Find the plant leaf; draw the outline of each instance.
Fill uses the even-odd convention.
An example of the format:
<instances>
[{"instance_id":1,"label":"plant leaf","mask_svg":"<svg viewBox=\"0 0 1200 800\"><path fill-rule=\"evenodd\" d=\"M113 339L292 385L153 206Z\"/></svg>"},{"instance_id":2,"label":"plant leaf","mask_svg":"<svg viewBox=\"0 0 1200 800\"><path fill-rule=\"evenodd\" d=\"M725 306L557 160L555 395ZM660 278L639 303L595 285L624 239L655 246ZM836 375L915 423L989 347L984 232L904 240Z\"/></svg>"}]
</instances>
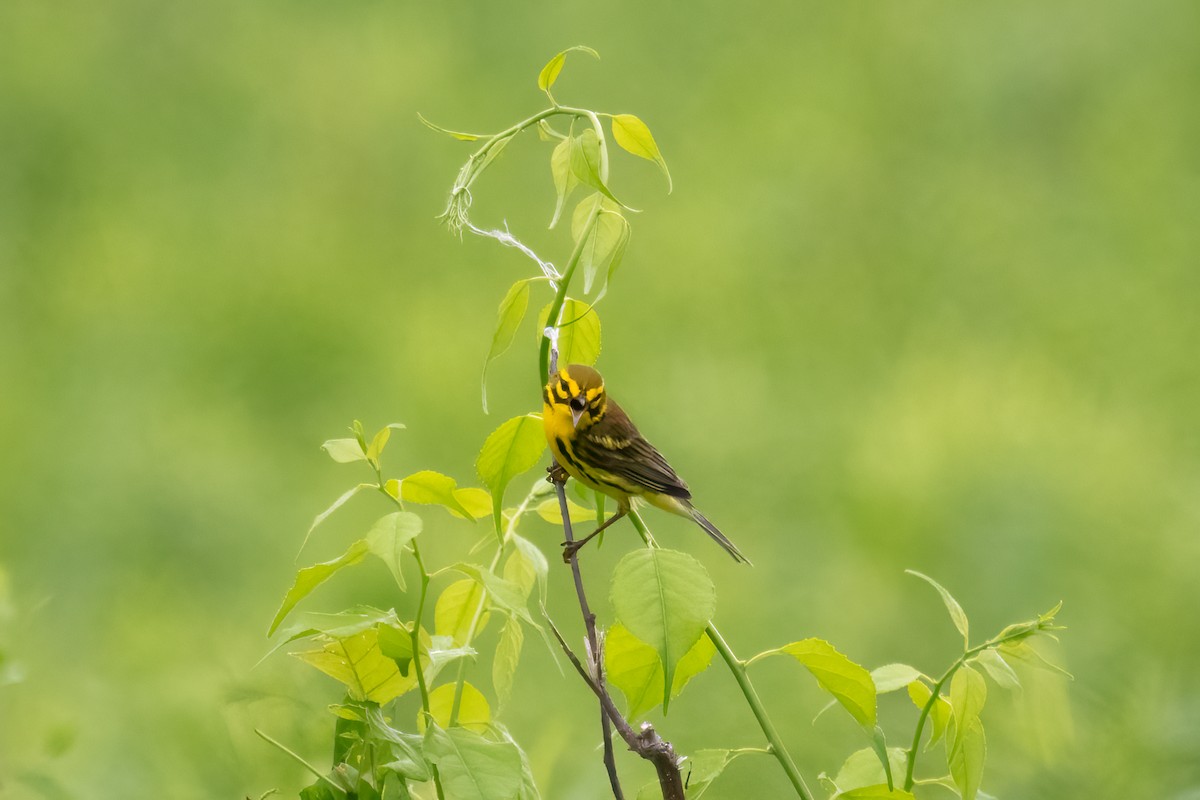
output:
<instances>
[{"instance_id":1,"label":"plant leaf","mask_svg":"<svg viewBox=\"0 0 1200 800\"><path fill-rule=\"evenodd\" d=\"M361 483L356 486L348 490L340 496L327 508L315 517L302 542L301 547L299 552L303 552L312 533L323 521L360 491L364 489L371 489L378 488L373 484Z\"/></svg>"},{"instance_id":2,"label":"plant leaf","mask_svg":"<svg viewBox=\"0 0 1200 800\"><path fill-rule=\"evenodd\" d=\"M894 663L879 667L871 671L871 677L875 685L877 694L889 693L906 687L913 682L923 677L922 673L909 665L898 663Z\"/></svg>"},{"instance_id":3,"label":"plant leaf","mask_svg":"<svg viewBox=\"0 0 1200 800\"><path fill-rule=\"evenodd\" d=\"M487 732L492 717L489 705L483 694L474 686L464 681L457 721L457 725L480 734ZM447 683L432 690L429 695L430 714L436 724L449 729L456 683ZM425 732L425 716L423 711L419 711L417 719L418 730Z\"/></svg>"},{"instance_id":4,"label":"plant leaf","mask_svg":"<svg viewBox=\"0 0 1200 800\"><path fill-rule=\"evenodd\" d=\"M672 191L672 182L668 167L649 129L641 119L631 114L618 114L611 117L611 126L613 137L617 144L628 152L656 163L663 172L668 181L668 194Z\"/></svg>"},{"instance_id":5,"label":"plant leaf","mask_svg":"<svg viewBox=\"0 0 1200 800\"><path fill-rule=\"evenodd\" d=\"M382 705L417 686L416 670L411 670L411 676L401 673L396 662L382 653L378 644L379 632L377 628L370 628L357 634L342 638L323 637L325 641L321 649L293 654L297 657L344 684L351 699L358 701L368 700Z\"/></svg>"},{"instance_id":6,"label":"plant leaf","mask_svg":"<svg viewBox=\"0 0 1200 800\"><path fill-rule=\"evenodd\" d=\"M518 585L513 584L478 565L460 562L448 568L464 574L483 586L487 591L490 605L500 608L535 628L539 627L529 613L525 605L525 596Z\"/></svg>"},{"instance_id":7,"label":"plant leaf","mask_svg":"<svg viewBox=\"0 0 1200 800\"><path fill-rule=\"evenodd\" d=\"M552 177L556 192L556 203L549 229L553 229L559 221L565 202L579 182L577 177L571 169L571 158L572 148L576 146L573 142L573 137L566 137L556 146L552 153L550 162Z\"/></svg>"},{"instance_id":8,"label":"plant leaf","mask_svg":"<svg viewBox=\"0 0 1200 800\"><path fill-rule=\"evenodd\" d=\"M562 525L562 516L559 502L556 497L541 502L536 508L536 512L543 520L556 525ZM592 521L596 518L594 510L579 505L568 499L567 503L569 520L573 523Z\"/></svg>"},{"instance_id":9,"label":"plant leaf","mask_svg":"<svg viewBox=\"0 0 1200 800\"><path fill-rule=\"evenodd\" d=\"M479 519L490 516L492 508L492 501L491 496L486 490L476 487L454 489L454 496L469 513L469 519ZM457 517L462 515L452 511Z\"/></svg>"},{"instance_id":10,"label":"plant leaf","mask_svg":"<svg viewBox=\"0 0 1200 800\"><path fill-rule=\"evenodd\" d=\"M535 466L541 458L546 446L545 435L540 415L528 414L509 419L488 436L476 460L476 468L479 475L492 494L494 524L498 535L502 535L502 522L501 517L504 490L512 479Z\"/></svg>"},{"instance_id":11,"label":"plant leaf","mask_svg":"<svg viewBox=\"0 0 1200 800\"><path fill-rule=\"evenodd\" d=\"M661 549L635 550L623 557L614 570L610 592L611 601L617 617L635 637L652 646L660 657L664 672L664 715L669 704L669 694L680 659L694 646L715 613L715 589L703 565L690 555L677 551Z\"/></svg>"},{"instance_id":12,"label":"plant leaf","mask_svg":"<svg viewBox=\"0 0 1200 800\"><path fill-rule=\"evenodd\" d=\"M424 755L439 768L440 776L446 795L457 800L513 800L522 786L522 761L520 751L510 742L493 742L466 728L457 727L446 730L435 724L427 727L424 743Z\"/></svg>"},{"instance_id":13,"label":"plant leaf","mask_svg":"<svg viewBox=\"0 0 1200 800\"><path fill-rule=\"evenodd\" d=\"M952 714L951 705L944 696L940 695L931 709L929 717L933 725L926 749L938 741L944 733ZM909 684L908 691L910 698L918 710L922 710L928 702L932 693L930 688L922 681L918 680Z\"/></svg>"},{"instance_id":14,"label":"plant leaf","mask_svg":"<svg viewBox=\"0 0 1200 800\"><path fill-rule=\"evenodd\" d=\"M600 56L596 50L586 46L578 45L566 49L555 55L541 70L538 77L538 88L547 92L553 86L562 70L566 57L568 53L577 51L586 53L599 60Z\"/></svg>"},{"instance_id":15,"label":"plant leaf","mask_svg":"<svg viewBox=\"0 0 1200 800\"><path fill-rule=\"evenodd\" d=\"M910 569L905 572L925 581L938 591L956 628L964 638L964 648L969 648L969 626L967 617L958 601L940 584L932 578L919 572Z\"/></svg>"},{"instance_id":16,"label":"plant leaf","mask_svg":"<svg viewBox=\"0 0 1200 800\"><path fill-rule=\"evenodd\" d=\"M814 637L786 645L778 650L796 658L815 677L822 688L831 693L846 710L869 732L874 726L876 721L876 689L869 672L840 653L828 642Z\"/></svg>"},{"instance_id":17,"label":"plant leaf","mask_svg":"<svg viewBox=\"0 0 1200 800\"><path fill-rule=\"evenodd\" d=\"M431 129L435 131L449 135L461 141L475 141L485 137L484 135L461 132L444 128L433 123L418 112L417 115L422 123Z\"/></svg>"},{"instance_id":18,"label":"plant leaf","mask_svg":"<svg viewBox=\"0 0 1200 800\"><path fill-rule=\"evenodd\" d=\"M481 382L483 412L488 414L487 391L487 374L489 366L494 359L509 349L518 328L524 317L528 304L531 279L524 279L518 281L511 286L499 305L496 328L493 334L492 343L483 368Z\"/></svg>"},{"instance_id":19,"label":"plant leaf","mask_svg":"<svg viewBox=\"0 0 1200 800\"><path fill-rule=\"evenodd\" d=\"M325 441L321 449L325 450L334 461L341 463L349 463L366 460L366 455L356 438L338 438Z\"/></svg>"},{"instance_id":20,"label":"plant leaf","mask_svg":"<svg viewBox=\"0 0 1200 800\"><path fill-rule=\"evenodd\" d=\"M408 543L422 531L422 521L420 517L410 512L394 512L381 518L372 526L365 539L371 553L381 559L391 572L401 591L405 591L406 587L402 569L402 558L404 553L412 550Z\"/></svg>"},{"instance_id":21,"label":"plant leaf","mask_svg":"<svg viewBox=\"0 0 1200 800\"><path fill-rule=\"evenodd\" d=\"M561 318L563 323L559 328L558 350L560 367L572 364L594 365L598 359L601 349L601 328L599 318L594 308L581 301L567 298L562 308ZM549 324L549 312L552 305L546 305L539 314L538 336Z\"/></svg>"},{"instance_id":22,"label":"plant leaf","mask_svg":"<svg viewBox=\"0 0 1200 800\"><path fill-rule=\"evenodd\" d=\"M843 797L850 791L881 785L887 790L886 774L879 757L873 748L868 747L859 750L850 755L842 765L833 781L837 789L836 797ZM904 775L907 767L907 752L904 748L893 747L886 750L892 775Z\"/></svg>"},{"instance_id":23,"label":"plant leaf","mask_svg":"<svg viewBox=\"0 0 1200 800\"><path fill-rule=\"evenodd\" d=\"M731 763L746 752L726 749L701 749L690 755L682 767L686 774L686 800L698 800Z\"/></svg>"},{"instance_id":24,"label":"plant leaf","mask_svg":"<svg viewBox=\"0 0 1200 800\"><path fill-rule=\"evenodd\" d=\"M962 800L976 800L986 760L986 737L979 716L970 718L960 736L956 734L957 744L949 750L947 761L952 776L959 789Z\"/></svg>"},{"instance_id":25,"label":"plant leaf","mask_svg":"<svg viewBox=\"0 0 1200 800\"><path fill-rule=\"evenodd\" d=\"M402 479L400 483L400 498L405 501L420 504L440 505L466 519L474 519L456 496L457 484L453 478L431 470L423 470Z\"/></svg>"},{"instance_id":26,"label":"plant leaf","mask_svg":"<svg viewBox=\"0 0 1200 800\"><path fill-rule=\"evenodd\" d=\"M616 622L606 633L604 644L605 669L608 682L621 690L628 704L627 715L629 719L637 719L663 702L664 675L661 660L654 648L638 639L621 624ZM707 637L701 636L679 661L672 684L672 699L680 694L690 680L709 667L716 648Z\"/></svg>"},{"instance_id":27,"label":"plant leaf","mask_svg":"<svg viewBox=\"0 0 1200 800\"><path fill-rule=\"evenodd\" d=\"M368 542L364 539L355 542L340 556L332 560L320 563L298 570L294 583L287 593L271 624L267 635L271 636L293 608L305 597L339 570L360 562L369 550Z\"/></svg>"},{"instance_id":28,"label":"plant leaf","mask_svg":"<svg viewBox=\"0 0 1200 800\"><path fill-rule=\"evenodd\" d=\"M987 687L982 675L969 666L964 665L956 672L951 680L950 699L954 724L953 734L947 745L952 752L960 748L963 737L969 729L971 721L978 719L987 697Z\"/></svg>"},{"instance_id":29,"label":"plant leaf","mask_svg":"<svg viewBox=\"0 0 1200 800\"><path fill-rule=\"evenodd\" d=\"M1019 689L1021 684L1017 675L1012 668L996 650L986 649L977 654L972 660L982 666L991 678L1002 688L1010 690Z\"/></svg>"},{"instance_id":30,"label":"plant leaf","mask_svg":"<svg viewBox=\"0 0 1200 800\"><path fill-rule=\"evenodd\" d=\"M590 293L597 274L602 270L606 270L602 292L606 289L608 281L621 262L630 237L630 228L618 205L597 192L586 198L577 205L572 218L572 235L577 243L585 232L587 220L598 206L598 216L595 223L587 233L581 248L580 264L584 271L583 292Z\"/></svg>"},{"instance_id":31,"label":"plant leaf","mask_svg":"<svg viewBox=\"0 0 1200 800\"><path fill-rule=\"evenodd\" d=\"M510 617L501 632L500 639L496 647L492 670L493 684L499 704L504 705L510 697L524 639L524 631L516 617Z\"/></svg>"},{"instance_id":32,"label":"plant leaf","mask_svg":"<svg viewBox=\"0 0 1200 800\"><path fill-rule=\"evenodd\" d=\"M490 617L483 587L475 580L467 578L450 584L440 594L435 606L434 627L436 633L450 637L455 644L462 645L467 642L467 636L478 609L483 605L483 610L475 627L475 636L483 631Z\"/></svg>"},{"instance_id":33,"label":"plant leaf","mask_svg":"<svg viewBox=\"0 0 1200 800\"><path fill-rule=\"evenodd\" d=\"M579 135L570 139L570 167L572 172L580 182L595 189L620 207L638 211L620 202L611 191L602 177L603 153L599 137L594 129L588 127Z\"/></svg>"},{"instance_id":34,"label":"plant leaf","mask_svg":"<svg viewBox=\"0 0 1200 800\"><path fill-rule=\"evenodd\" d=\"M540 586L540 594L544 606L546 600L549 566L548 561L540 549L533 543L515 533L510 533L508 537L515 547L514 556L520 554L524 563L532 569ZM515 580L509 576L506 569L504 577L519 586L524 586L523 581ZM527 566L521 566L523 571Z\"/></svg>"}]
</instances>

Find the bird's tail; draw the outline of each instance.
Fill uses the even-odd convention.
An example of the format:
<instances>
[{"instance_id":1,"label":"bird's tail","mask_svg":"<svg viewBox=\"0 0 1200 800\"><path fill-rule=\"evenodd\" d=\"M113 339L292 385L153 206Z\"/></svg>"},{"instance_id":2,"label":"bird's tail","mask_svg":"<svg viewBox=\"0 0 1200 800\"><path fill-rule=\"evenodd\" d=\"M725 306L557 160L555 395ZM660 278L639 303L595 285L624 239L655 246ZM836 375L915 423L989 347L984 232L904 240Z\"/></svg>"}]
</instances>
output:
<instances>
[{"instance_id":1,"label":"bird's tail","mask_svg":"<svg viewBox=\"0 0 1200 800\"><path fill-rule=\"evenodd\" d=\"M714 525L695 508L688 503L686 508L692 519L698 524L738 562L751 564L750 560Z\"/></svg>"}]
</instances>

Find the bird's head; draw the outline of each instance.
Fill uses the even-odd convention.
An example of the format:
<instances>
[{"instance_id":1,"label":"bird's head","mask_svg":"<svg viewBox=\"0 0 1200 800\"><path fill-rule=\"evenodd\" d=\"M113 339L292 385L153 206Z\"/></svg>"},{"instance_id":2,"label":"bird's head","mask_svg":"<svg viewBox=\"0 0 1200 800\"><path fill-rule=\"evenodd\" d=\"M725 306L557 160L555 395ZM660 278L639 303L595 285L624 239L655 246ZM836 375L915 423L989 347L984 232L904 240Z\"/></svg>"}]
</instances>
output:
<instances>
[{"instance_id":1,"label":"bird's head","mask_svg":"<svg viewBox=\"0 0 1200 800\"><path fill-rule=\"evenodd\" d=\"M606 408L606 398L603 379L599 372L591 367L577 364L572 364L563 368L551 379L546 388L546 402L560 413L569 413L573 427L580 430L585 429L596 422L604 415Z\"/></svg>"}]
</instances>

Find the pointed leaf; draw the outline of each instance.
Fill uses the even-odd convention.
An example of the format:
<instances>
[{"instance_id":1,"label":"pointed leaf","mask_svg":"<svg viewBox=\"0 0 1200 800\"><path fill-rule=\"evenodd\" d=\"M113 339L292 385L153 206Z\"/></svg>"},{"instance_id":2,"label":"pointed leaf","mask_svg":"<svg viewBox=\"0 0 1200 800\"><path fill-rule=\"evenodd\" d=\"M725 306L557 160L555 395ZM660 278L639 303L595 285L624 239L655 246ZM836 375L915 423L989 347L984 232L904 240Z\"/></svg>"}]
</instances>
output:
<instances>
[{"instance_id":1,"label":"pointed leaf","mask_svg":"<svg viewBox=\"0 0 1200 800\"><path fill-rule=\"evenodd\" d=\"M665 549L646 549L631 552L621 559L613 573L610 596L617 617L635 637L650 645L657 651L664 669L664 714L669 704L669 694L680 659L694 646L715 613L715 589L703 565L689 554Z\"/></svg>"},{"instance_id":2,"label":"pointed leaf","mask_svg":"<svg viewBox=\"0 0 1200 800\"><path fill-rule=\"evenodd\" d=\"M891 790L886 783L878 785L860 788L836 795L837 800L915 800L913 794L898 788L892 789Z\"/></svg>"},{"instance_id":3,"label":"pointed leaf","mask_svg":"<svg viewBox=\"0 0 1200 800\"><path fill-rule=\"evenodd\" d=\"M528 540L514 533L509 533L508 538L515 546L514 556L520 554L524 562L532 569L540 587L540 595L544 604L546 598L549 568L548 560L538 547ZM523 580L514 580L506 571L504 577L519 586L524 586ZM523 565L520 570L524 571L527 568Z\"/></svg>"},{"instance_id":4,"label":"pointed leaf","mask_svg":"<svg viewBox=\"0 0 1200 800\"><path fill-rule=\"evenodd\" d=\"M416 669L408 676L400 672L396 662L383 654L378 645L379 632L375 627L349 637L338 639L326 638L324 646L318 650L296 653L297 657L344 684L351 699L359 701L368 700L382 705L416 686Z\"/></svg>"},{"instance_id":5,"label":"pointed leaf","mask_svg":"<svg viewBox=\"0 0 1200 800\"><path fill-rule=\"evenodd\" d=\"M562 70L567 54L575 51L584 52L599 60L599 53L590 47L579 45L567 49L555 55L541 70L538 77L538 88L547 92L553 86Z\"/></svg>"},{"instance_id":6,"label":"pointed leaf","mask_svg":"<svg viewBox=\"0 0 1200 800\"><path fill-rule=\"evenodd\" d=\"M457 800L512 800L520 790L522 783L522 760L519 750L510 742L493 742L466 728L457 727L446 730L435 724L427 728L424 744L424 755L439 768L440 777L447 797Z\"/></svg>"},{"instance_id":7,"label":"pointed leaf","mask_svg":"<svg viewBox=\"0 0 1200 800\"><path fill-rule=\"evenodd\" d=\"M491 719L491 711L485 696L475 687L464 680L457 721L457 725L480 734L487 732ZM448 683L431 690L429 697L430 714L438 726L449 729L456 687L456 683ZM424 712L419 710L417 720L418 730L424 732L426 726Z\"/></svg>"},{"instance_id":8,"label":"pointed leaf","mask_svg":"<svg viewBox=\"0 0 1200 800\"><path fill-rule=\"evenodd\" d=\"M487 374L489 366L494 359L509 349L518 328L525 315L529 299L531 278L518 281L511 286L499 306L496 329L493 334L492 343L483 368L481 381L482 389L482 400L484 413L488 413L487 396Z\"/></svg>"},{"instance_id":9,"label":"pointed leaf","mask_svg":"<svg viewBox=\"0 0 1200 800\"><path fill-rule=\"evenodd\" d=\"M842 765L833 781L837 788L836 797L845 797L847 793L855 790L882 785L887 790L886 773L877 754L873 748L868 747L859 750L850 755ZM893 775L903 776L907 767L907 751L901 747L887 748L888 761Z\"/></svg>"},{"instance_id":10,"label":"pointed leaf","mask_svg":"<svg viewBox=\"0 0 1200 800\"><path fill-rule=\"evenodd\" d=\"M840 653L828 642L814 637L785 645L780 650L794 657L809 670L824 690L831 693L859 724L870 730L876 723L876 689L869 672Z\"/></svg>"},{"instance_id":11,"label":"pointed leaf","mask_svg":"<svg viewBox=\"0 0 1200 800\"><path fill-rule=\"evenodd\" d=\"M300 569L297 573L293 586L288 591L269 628L268 636L273 635L276 629L298 602L338 571L361 561L369 549L367 540L357 540L342 555L335 559Z\"/></svg>"},{"instance_id":12,"label":"pointed leaf","mask_svg":"<svg viewBox=\"0 0 1200 800\"><path fill-rule=\"evenodd\" d=\"M498 533L502 530L501 517L504 491L512 479L535 466L541 458L546 446L545 434L540 415L528 414L507 420L487 438L476 460L476 468L479 475L492 494L494 524Z\"/></svg>"},{"instance_id":13,"label":"pointed leaf","mask_svg":"<svg viewBox=\"0 0 1200 800\"><path fill-rule=\"evenodd\" d=\"M536 512L543 520L556 525L562 525L562 516L559 501L555 498L544 501L536 507ZM591 509L579 505L568 499L567 503L569 520L573 523L595 521L595 512Z\"/></svg>"},{"instance_id":14,"label":"pointed leaf","mask_svg":"<svg viewBox=\"0 0 1200 800\"><path fill-rule=\"evenodd\" d=\"M875 685L877 694L889 693L906 687L913 682L923 677L921 672L908 665L899 663L894 663L879 667L871 671L871 677Z\"/></svg>"},{"instance_id":15,"label":"pointed leaf","mask_svg":"<svg viewBox=\"0 0 1200 800\"><path fill-rule=\"evenodd\" d=\"M457 581L446 587L439 596L435 606L435 628L436 633L450 637L455 644L462 645L467 642L473 621L479 613L474 632L476 636L485 628L490 616L488 611L483 587L476 581L468 578ZM479 614L481 604L484 610Z\"/></svg>"},{"instance_id":16,"label":"pointed leaf","mask_svg":"<svg viewBox=\"0 0 1200 800\"><path fill-rule=\"evenodd\" d=\"M368 461L378 466L380 457L390 437L391 431L391 427L385 426L376 433L367 449L366 456Z\"/></svg>"},{"instance_id":17,"label":"pointed leaf","mask_svg":"<svg viewBox=\"0 0 1200 800\"><path fill-rule=\"evenodd\" d=\"M938 741L944 733L952 714L951 705L944 696L940 695L930 711L929 719L932 725L931 733L926 749ZM908 694L918 710L923 710L932 695L931 689L919 680L908 684Z\"/></svg>"},{"instance_id":18,"label":"pointed leaf","mask_svg":"<svg viewBox=\"0 0 1200 800\"><path fill-rule=\"evenodd\" d=\"M653 161L660 167L668 181L668 194L672 188L671 177L665 161L649 129L642 120L631 114L617 114L610 119L613 137L617 144L631 154Z\"/></svg>"},{"instance_id":19,"label":"pointed leaf","mask_svg":"<svg viewBox=\"0 0 1200 800\"><path fill-rule=\"evenodd\" d=\"M371 552L385 563L395 579L400 590L404 591L406 587L402 569L402 557L405 552L411 552L409 542L422 531L422 518L409 512L394 512L383 517L374 524L368 533L365 540Z\"/></svg>"},{"instance_id":20,"label":"pointed leaf","mask_svg":"<svg viewBox=\"0 0 1200 800\"><path fill-rule=\"evenodd\" d=\"M622 624L616 623L606 633L604 643L605 671L609 683L620 689L626 698L628 706L627 715L630 720L640 718L663 702L664 679L661 661L654 648L633 636ZM672 684L672 699L680 694L691 679L709 667L716 648L706 636L702 636L679 661Z\"/></svg>"},{"instance_id":21,"label":"pointed leaf","mask_svg":"<svg viewBox=\"0 0 1200 800\"><path fill-rule=\"evenodd\" d=\"M535 628L540 626L532 619L525 605L525 596L518 585L513 584L478 565L459 562L448 568L467 575L486 589L489 605L503 610L519 618L527 624Z\"/></svg>"},{"instance_id":22,"label":"pointed leaf","mask_svg":"<svg viewBox=\"0 0 1200 800\"><path fill-rule=\"evenodd\" d=\"M577 146L572 142L572 136L562 140L554 149L551 156L551 167L552 177L556 192L556 205L549 228L553 229L559 221L565 202L579 182L578 178L571 169L571 158L572 148Z\"/></svg>"},{"instance_id":23,"label":"pointed leaf","mask_svg":"<svg viewBox=\"0 0 1200 800\"><path fill-rule=\"evenodd\" d=\"M956 735L957 745L949 750L947 761L950 771L955 783L959 789L962 800L975 800L978 794L986 759L986 739L981 720L977 716L971 718L960 735Z\"/></svg>"},{"instance_id":24,"label":"pointed leaf","mask_svg":"<svg viewBox=\"0 0 1200 800\"><path fill-rule=\"evenodd\" d=\"M1018 677L1012 668L997 651L990 649L979 652L972 660L983 667L990 677L1002 688L1010 690L1019 689L1021 685Z\"/></svg>"},{"instance_id":25,"label":"pointed leaf","mask_svg":"<svg viewBox=\"0 0 1200 800\"><path fill-rule=\"evenodd\" d=\"M328 440L321 446L335 462L344 463L366 460L366 455L363 449L355 438L340 438Z\"/></svg>"},{"instance_id":26,"label":"pointed leaf","mask_svg":"<svg viewBox=\"0 0 1200 800\"><path fill-rule=\"evenodd\" d=\"M360 491L364 489L372 489L377 488L374 484L361 483L344 493L338 498L326 509L315 517L301 545L300 552L303 552L312 533L323 521Z\"/></svg>"},{"instance_id":27,"label":"pointed leaf","mask_svg":"<svg viewBox=\"0 0 1200 800\"><path fill-rule=\"evenodd\" d=\"M579 182L592 187L620 207L636 211L618 200L603 180L603 146L595 130L589 127L578 136L570 139L570 169Z\"/></svg>"},{"instance_id":28,"label":"pointed leaf","mask_svg":"<svg viewBox=\"0 0 1200 800\"><path fill-rule=\"evenodd\" d=\"M948 743L950 750L956 750L960 747L962 739L969 729L972 720L978 719L987 697L987 687L982 675L969 666L964 665L956 672L951 680L950 700L955 727L951 738Z\"/></svg>"},{"instance_id":29,"label":"pointed leaf","mask_svg":"<svg viewBox=\"0 0 1200 800\"><path fill-rule=\"evenodd\" d=\"M426 470L412 474L400 481L400 498L407 502L440 505L463 518L474 519L456 496L457 484L453 478L434 471Z\"/></svg>"},{"instance_id":30,"label":"pointed leaf","mask_svg":"<svg viewBox=\"0 0 1200 800\"><path fill-rule=\"evenodd\" d=\"M496 648L492 669L493 684L499 704L504 705L510 697L524 639L524 631L516 617L510 617L501 632L501 636Z\"/></svg>"},{"instance_id":31,"label":"pointed leaf","mask_svg":"<svg viewBox=\"0 0 1200 800\"><path fill-rule=\"evenodd\" d=\"M433 123L418 112L417 114L421 122L432 130L449 135L461 141L475 141L485 137L482 135L455 131L444 128Z\"/></svg>"},{"instance_id":32,"label":"pointed leaf","mask_svg":"<svg viewBox=\"0 0 1200 800\"><path fill-rule=\"evenodd\" d=\"M601 328L598 316L595 310L582 301L567 298L564 302L561 314L562 323L559 329L558 349L560 366L575 364L594 365L598 359L601 349ZM547 305L540 311L538 330L542 331L550 324L548 319L551 306Z\"/></svg>"},{"instance_id":33,"label":"pointed leaf","mask_svg":"<svg viewBox=\"0 0 1200 800\"><path fill-rule=\"evenodd\" d=\"M949 592L936 581L930 577L914 570L906 570L906 572L925 581L938 591L956 628L964 638L964 647L969 647L969 628L967 616L958 602Z\"/></svg>"},{"instance_id":34,"label":"pointed leaf","mask_svg":"<svg viewBox=\"0 0 1200 800\"><path fill-rule=\"evenodd\" d=\"M692 754L682 766L686 779L686 800L698 800L733 761L746 752L726 749L701 749Z\"/></svg>"},{"instance_id":35,"label":"pointed leaf","mask_svg":"<svg viewBox=\"0 0 1200 800\"><path fill-rule=\"evenodd\" d=\"M605 270L605 284L619 265L627 245L630 234L630 228L618 205L595 192L578 204L572 218L572 235L577 242L583 239L579 264L584 270L583 293L590 293L596 276L601 270ZM598 206L599 212L594 225L589 230L586 223Z\"/></svg>"}]
</instances>

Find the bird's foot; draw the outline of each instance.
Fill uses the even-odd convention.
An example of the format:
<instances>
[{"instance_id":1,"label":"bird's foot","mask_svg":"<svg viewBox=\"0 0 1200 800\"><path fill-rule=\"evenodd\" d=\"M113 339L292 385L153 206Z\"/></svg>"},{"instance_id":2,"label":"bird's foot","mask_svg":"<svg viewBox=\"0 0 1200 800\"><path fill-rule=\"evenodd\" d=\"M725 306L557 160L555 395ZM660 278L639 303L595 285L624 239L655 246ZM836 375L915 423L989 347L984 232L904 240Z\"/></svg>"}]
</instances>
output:
<instances>
[{"instance_id":1,"label":"bird's foot","mask_svg":"<svg viewBox=\"0 0 1200 800\"><path fill-rule=\"evenodd\" d=\"M548 474L547 481L556 484L564 484L570 475L565 470L560 464L556 463L546 469Z\"/></svg>"},{"instance_id":2,"label":"bird's foot","mask_svg":"<svg viewBox=\"0 0 1200 800\"><path fill-rule=\"evenodd\" d=\"M565 542L562 543L563 551L563 562L569 565L579 550L586 542L586 540L579 540L581 541Z\"/></svg>"}]
</instances>

